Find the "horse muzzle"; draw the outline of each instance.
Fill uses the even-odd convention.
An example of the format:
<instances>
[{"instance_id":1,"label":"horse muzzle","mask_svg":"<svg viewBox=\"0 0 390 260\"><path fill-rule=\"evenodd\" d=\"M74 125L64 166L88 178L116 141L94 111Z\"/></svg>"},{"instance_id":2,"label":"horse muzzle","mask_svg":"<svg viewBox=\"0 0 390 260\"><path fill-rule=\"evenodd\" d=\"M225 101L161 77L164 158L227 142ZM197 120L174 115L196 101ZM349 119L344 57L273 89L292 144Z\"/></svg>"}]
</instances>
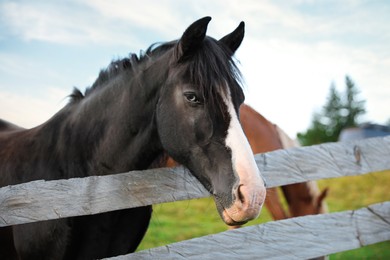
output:
<instances>
[{"instance_id":1,"label":"horse muzzle","mask_svg":"<svg viewBox=\"0 0 390 260\"><path fill-rule=\"evenodd\" d=\"M235 199L230 207L224 208L222 212L220 213L223 220L227 225L236 225L243 224L258 217L260 213L266 197L266 190L265 186L260 183L257 185L249 185L241 184L236 188L233 191Z\"/></svg>"}]
</instances>

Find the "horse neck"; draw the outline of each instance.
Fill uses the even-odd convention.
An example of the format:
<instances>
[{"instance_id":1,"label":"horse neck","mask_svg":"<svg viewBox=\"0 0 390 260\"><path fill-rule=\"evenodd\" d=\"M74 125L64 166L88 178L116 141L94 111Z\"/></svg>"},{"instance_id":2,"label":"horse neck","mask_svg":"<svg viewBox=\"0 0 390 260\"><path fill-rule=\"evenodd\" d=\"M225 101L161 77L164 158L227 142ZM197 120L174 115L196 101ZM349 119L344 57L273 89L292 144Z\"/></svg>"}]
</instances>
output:
<instances>
[{"instance_id":1,"label":"horse neck","mask_svg":"<svg viewBox=\"0 0 390 260\"><path fill-rule=\"evenodd\" d=\"M77 103L66 107L60 114L68 114L60 127L59 136L56 149L62 161L68 164L66 172L75 175L70 177L93 175L102 175L147 168L162 151L155 122L155 108L159 93L157 85L139 85L135 80L124 73L108 83L108 85L100 88L91 93ZM47 124L55 126L55 119Z\"/></svg>"}]
</instances>

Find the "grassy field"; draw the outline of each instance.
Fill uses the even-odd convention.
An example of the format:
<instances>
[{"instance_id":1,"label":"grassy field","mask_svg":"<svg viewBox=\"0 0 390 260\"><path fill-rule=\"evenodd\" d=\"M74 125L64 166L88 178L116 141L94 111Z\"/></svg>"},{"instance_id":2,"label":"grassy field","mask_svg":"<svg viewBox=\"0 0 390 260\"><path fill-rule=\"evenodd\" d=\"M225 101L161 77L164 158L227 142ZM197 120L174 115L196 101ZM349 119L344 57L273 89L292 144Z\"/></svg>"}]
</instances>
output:
<instances>
[{"instance_id":1,"label":"grassy field","mask_svg":"<svg viewBox=\"0 0 390 260\"><path fill-rule=\"evenodd\" d=\"M215 208L214 201L210 198L201 199L162 204L154 206L154 212L149 229L145 237L138 250L142 250L209 234L225 231L227 227L221 220ZM331 213L345 210L356 209L374 203L385 201L390 201L390 171L385 172L375 173L360 176L356 176L333 179L322 180L318 182L321 189L327 187L330 189L326 200ZM390 259L390 241L381 243L358 249L331 255L330 259ZM260 217L246 225L252 225L267 222L272 220L267 210L263 210Z\"/></svg>"}]
</instances>

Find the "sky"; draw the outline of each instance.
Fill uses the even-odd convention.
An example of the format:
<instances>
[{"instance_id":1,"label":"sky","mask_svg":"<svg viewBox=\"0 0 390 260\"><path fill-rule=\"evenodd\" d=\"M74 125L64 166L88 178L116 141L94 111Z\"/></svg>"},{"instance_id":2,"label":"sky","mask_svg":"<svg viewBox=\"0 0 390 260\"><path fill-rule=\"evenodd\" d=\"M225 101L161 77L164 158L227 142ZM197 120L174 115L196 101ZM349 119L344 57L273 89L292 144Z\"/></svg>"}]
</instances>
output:
<instances>
[{"instance_id":1,"label":"sky","mask_svg":"<svg viewBox=\"0 0 390 260\"><path fill-rule=\"evenodd\" d=\"M269 1L253 0L208 0L186 1L171 0L151 1L90 0L46 1L0 0L0 118L27 128L36 126L46 121L66 104L74 86L83 90L94 82L100 70L106 68L112 60L126 57L131 53L139 54L153 43L177 40L191 23L204 16L212 16L207 35L218 39L234 30L241 20L245 22L245 38L235 56L244 79L246 102L293 137L309 127L314 112L318 112L325 103L331 83L340 91L345 91L345 75L350 76L360 91L359 98L365 99L367 112L361 120L384 124L390 119L390 2L386 0L346 0L342 1L330 0L275 0Z\"/></svg>"}]
</instances>

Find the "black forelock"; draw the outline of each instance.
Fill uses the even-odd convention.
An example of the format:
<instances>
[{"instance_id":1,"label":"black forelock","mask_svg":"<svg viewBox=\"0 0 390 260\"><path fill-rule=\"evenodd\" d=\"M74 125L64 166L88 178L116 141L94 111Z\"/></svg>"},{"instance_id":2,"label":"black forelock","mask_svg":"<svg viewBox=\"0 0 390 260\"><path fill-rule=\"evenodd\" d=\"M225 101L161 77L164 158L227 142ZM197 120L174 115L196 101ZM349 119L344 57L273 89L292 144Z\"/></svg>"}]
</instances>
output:
<instances>
[{"instance_id":1,"label":"black forelock","mask_svg":"<svg viewBox=\"0 0 390 260\"><path fill-rule=\"evenodd\" d=\"M242 80L241 74L234 61L230 51L221 43L210 37L206 37L202 45L187 62L183 61L188 67L186 68L190 82L195 85L200 87L200 91L203 96L205 101L213 108L217 108L221 104L216 103L216 98L219 93L227 94L227 89L229 89L230 93L233 98L237 98L243 101L242 90L241 86Z\"/></svg>"}]
</instances>

